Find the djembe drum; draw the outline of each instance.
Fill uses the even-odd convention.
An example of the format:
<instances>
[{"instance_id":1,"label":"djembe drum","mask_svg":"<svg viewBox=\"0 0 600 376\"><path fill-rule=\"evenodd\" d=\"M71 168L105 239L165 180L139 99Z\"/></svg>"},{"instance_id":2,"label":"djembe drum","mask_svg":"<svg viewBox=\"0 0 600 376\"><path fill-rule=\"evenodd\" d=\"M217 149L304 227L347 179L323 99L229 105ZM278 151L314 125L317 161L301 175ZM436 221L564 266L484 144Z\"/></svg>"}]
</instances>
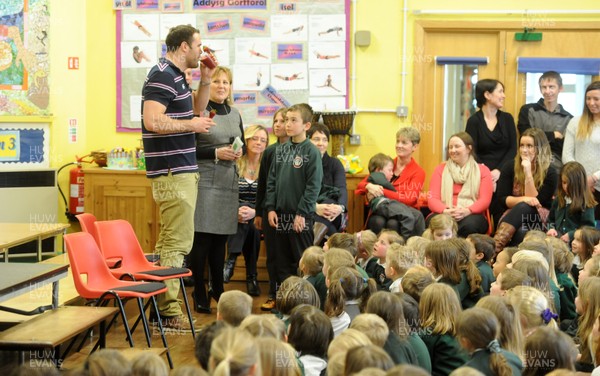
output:
<instances>
[{"instance_id":1,"label":"djembe drum","mask_svg":"<svg viewBox=\"0 0 600 376\"><path fill-rule=\"evenodd\" d=\"M337 155L344 155L344 148L345 136L350 134L356 112L354 111L344 111L342 112L322 112L321 115L323 119L323 123L327 126L331 134L332 150L332 157L337 157Z\"/></svg>"},{"instance_id":2,"label":"djembe drum","mask_svg":"<svg viewBox=\"0 0 600 376\"><path fill-rule=\"evenodd\" d=\"M319 122L321 116L321 112L317 111L313 111L312 124L315 124Z\"/></svg>"}]
</instances>

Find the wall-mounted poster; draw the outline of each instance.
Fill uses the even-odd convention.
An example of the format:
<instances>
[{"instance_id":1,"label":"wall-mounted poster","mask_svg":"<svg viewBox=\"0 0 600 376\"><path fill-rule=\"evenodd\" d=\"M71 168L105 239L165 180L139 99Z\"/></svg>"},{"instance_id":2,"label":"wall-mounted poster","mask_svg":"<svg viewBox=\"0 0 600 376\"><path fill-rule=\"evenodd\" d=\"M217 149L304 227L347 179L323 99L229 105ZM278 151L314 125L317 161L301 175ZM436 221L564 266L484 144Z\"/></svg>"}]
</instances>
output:
<instances>
[{"instance_id":1,"label":"wall-mounted poster","mask_svg":"<svg viewBox=\"0 0 600 376\"><path fill-rule=\"evenodd\" d=\"M48 107L50 90L49 85L49 13L48 0L31 1L27 0L2 1L0 8L0 115L50 115Z\"/></svg>"},{"instance_id":2,"label":"wall-mounted poster","mask_svg":"<svg viewBox=\"0 0 600 376\"><path fill-rule=\"evenodd\" d=\"M140 131L141 88L149 69L156 63L156 59L167 54L165 40L170 28L182 24L191 24L199 30L203 47L210 49L220 65L231 69L233 105L240 111L244 124L261 124L270 129L272 114L280 107L298 103L314 103L315 110L328 109L343 110L347 109L348 79L348 27L350 0L254 0L250 1L206 0L185 0L183 12L165 13L160 10L142 9L117 11L118 60L117 79L117 129L121 131ZM197 90L200 78L200 69L192 69L192 88ZM160 9L168 0L159 0Z\"/></svg>"}]
</instances>

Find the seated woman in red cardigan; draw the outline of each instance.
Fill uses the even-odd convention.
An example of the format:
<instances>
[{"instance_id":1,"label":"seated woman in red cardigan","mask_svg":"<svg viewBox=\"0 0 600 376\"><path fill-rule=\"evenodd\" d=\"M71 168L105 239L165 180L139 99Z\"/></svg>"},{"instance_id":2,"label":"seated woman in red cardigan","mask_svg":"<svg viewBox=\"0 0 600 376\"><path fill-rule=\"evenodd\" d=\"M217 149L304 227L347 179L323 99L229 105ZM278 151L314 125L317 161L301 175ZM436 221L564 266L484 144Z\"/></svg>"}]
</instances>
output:
<instances>
[{"instance_id":1,"label":"seated woman in red cardigan","mask_svg":"<svg viewBox=\"0 0 600 376\"><path fill-rule=\"evenodd\" d=\"M417 129L411 126L400 128L396 134L396 158L394 158L394 168L391 183L395 187L395 191L389 190L380 185L368 182L368 177L366 177L358 184L355 194L366 195L370 198L382 196L398 201L412 210L417 211L417 202L425 181L425 172L412 157L420 142L420 135ZM395 219L389 219L375 215L371 215L368 220L367 227L374 232L378 233L385 228L394 230L401 234L400 225Z\"/></svg>"},{"instance_id":2,"label":"seated woman in red cardigan","mask_svg":"<svg viewBox=\"0 0 600 376\"><path fill-rule=\"evenodd\" d=\"M458 236L464 238L473 233L486 233L488 229L488 224L485 214L491 202L493 191L492 177L489 168L482 164L477 164L474 157L473 140L467 132L460 132L450 137L447 148L448 160L436 167L430 181L430 194L428 200L429 209L434 213L446 213L456 220L458 224Z\"/></svg>"}]
</instances>

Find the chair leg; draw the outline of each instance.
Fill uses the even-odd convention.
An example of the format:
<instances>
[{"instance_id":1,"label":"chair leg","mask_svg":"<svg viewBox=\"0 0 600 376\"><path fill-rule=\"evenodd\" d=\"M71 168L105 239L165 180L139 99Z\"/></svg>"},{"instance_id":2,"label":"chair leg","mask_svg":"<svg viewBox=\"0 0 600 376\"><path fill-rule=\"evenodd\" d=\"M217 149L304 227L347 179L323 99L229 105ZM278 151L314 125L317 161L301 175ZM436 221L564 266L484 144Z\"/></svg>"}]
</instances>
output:
<instances>
[{"instance_id":1,"label":"chair leg","mask_svg":"<svg viewBox=\"0 0 600 376\"><path fill-rule=\"evenodd\" d=\"M183 277L179 277L180 283L180 288L182 292L183 298L185 305L190 325L193 338L195 338L195 330L193 322L193 319L186 292Z\"/></svg>"},{"instance_id":2,"label":"chair leg","mask_svg":"<svg viewBox=\"0 0 600 376\"><path fill-rule=\"evenodd\" d=\"M144 329L145 334L148 347L151 347L151 336L149 327L145 312L144 306L142 298L137 298L138 307L140 312L140 315Z\"/></svg>"},{"instance_id":3,"label":"chair leg","mask_svg":"<svg viewBox=\"0 0 600 376\"><path fill-rule=\"evenodd\" d=\"M124 328L125 328L128 341L129 341L130 347L134 347L134 343L130 329L125 312L123 304L120 298L121 297L116 296L116 300L118 304L121 315L123 320Z\"/></svg>"},{"instance_id":4,"label":"chair leg","mask_svg":"<svg viewBox=\"0 0 600 376\"><path fill-rule=\"evenodd\" d=\"M151 299L153 306L154 309L157 314L158 318L158 323L163 344L166 350L167 358L169 363L170 369L173 369L173 364L170 352L165 335L165 332L163 327L155 297L151 296L150 300Z\"/></svg>"}]
</instances>

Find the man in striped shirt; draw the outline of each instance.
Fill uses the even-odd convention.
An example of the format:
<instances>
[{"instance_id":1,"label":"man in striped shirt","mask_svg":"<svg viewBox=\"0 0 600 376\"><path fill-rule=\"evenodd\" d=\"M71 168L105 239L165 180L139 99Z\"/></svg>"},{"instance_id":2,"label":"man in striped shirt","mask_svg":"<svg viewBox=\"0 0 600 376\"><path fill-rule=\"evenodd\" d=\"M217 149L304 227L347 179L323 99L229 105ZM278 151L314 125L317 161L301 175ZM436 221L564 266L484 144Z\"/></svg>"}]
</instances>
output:
<instances>
[{"instance_id":1,"label":"man in striped shirt","mask_svg":"<svg viewBox=\"0 0 600 376\"><path fill-rule=\"evenodd\" d=\"M208 117L193 116L203 112L208 102L209 87L214 69L210 69L198 62L202 51L199 30L189 25L181 25L172 28L166 38L167 53L149 72L142 90L142 135L146 161L147 177L151 179L153 197L159 208L161 218L160 231L155 251L160 254L160 263L164 266L182 267L183 257L191 250L194 233L194 211L196 206L198 175L195 152L195 133L207 133L215 123ZM168 291L159 297L158 306L165 327L182 330L191 329L189 320L184 317L178 300L179 284L178 280L166 281ZM198 91L192 94L184 73L187 68L198 68L200 65L201 81Z\"/></svg>"}]
</instances>

